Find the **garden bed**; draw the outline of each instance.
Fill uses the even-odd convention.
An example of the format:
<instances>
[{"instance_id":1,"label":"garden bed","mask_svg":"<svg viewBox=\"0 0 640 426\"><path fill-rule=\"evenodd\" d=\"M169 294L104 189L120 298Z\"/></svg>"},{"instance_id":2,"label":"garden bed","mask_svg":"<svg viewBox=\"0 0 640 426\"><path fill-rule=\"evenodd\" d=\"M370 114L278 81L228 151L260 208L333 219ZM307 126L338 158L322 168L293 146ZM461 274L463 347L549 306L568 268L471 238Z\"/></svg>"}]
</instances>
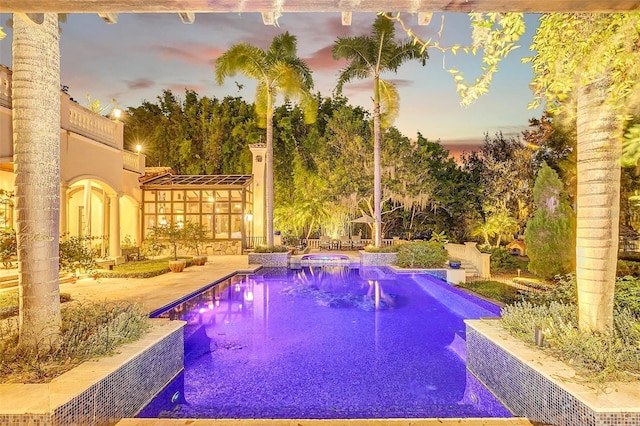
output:
<instances>
[{"instance_id":1,"label":"garden bed","mask_svg":"<svg viewBox=\"0 0 640 426\"><path fill-rule=\"evenodd\" d=\"M153 329L136 342L121 346L116 355L86 362L47 383L39 384L0 384L0 423L5 424L67 425L74 424L114 424L121 418L133 416L183 369L183 321L152 320L154 325Z\"/></svg>"},{"instance_id":2,"label":"garden bed","mask_svg":"<svg viewBox=\"0 0 640 426\"><path fill-rule=\"evenodd\" d=\"M500 325L497 320L466 320L467 368L487 386L512 412L515 416L528 418L532 421L561 426L568 425L599 426L640 424L640 387L637 382L623 383L618 382L599 385L585 383L585 378L579 376L572 367L544 353L532 344L526 344L509 335Z\"/></svg>"}]
</instances>

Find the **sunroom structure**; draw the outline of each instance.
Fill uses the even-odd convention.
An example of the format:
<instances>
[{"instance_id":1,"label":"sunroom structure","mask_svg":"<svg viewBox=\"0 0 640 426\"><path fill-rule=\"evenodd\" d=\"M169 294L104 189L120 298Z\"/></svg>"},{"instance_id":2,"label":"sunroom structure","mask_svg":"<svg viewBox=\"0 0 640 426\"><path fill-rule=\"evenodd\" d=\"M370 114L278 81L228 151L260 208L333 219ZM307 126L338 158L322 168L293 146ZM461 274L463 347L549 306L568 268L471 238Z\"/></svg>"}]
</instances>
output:
<instances>
[{"instance_id":1,"label":"sunroom structure","mask_svg":"<svg viewBox=\"0 0 640 426\"><path fill-rule=\"evenodd\" d=\"M254 199L252 187L253 175L175 175L169 171L162 174L141 179L141 188L143 196L143 204L142 208L144 240L149 232L156 227L174 225L181 228L186 223L202 224L207 231L209 242L206 247L209 254L241 254L245 250L254 246L255 234L253 230L253 207Z\"/></svg>"}]
</instances>

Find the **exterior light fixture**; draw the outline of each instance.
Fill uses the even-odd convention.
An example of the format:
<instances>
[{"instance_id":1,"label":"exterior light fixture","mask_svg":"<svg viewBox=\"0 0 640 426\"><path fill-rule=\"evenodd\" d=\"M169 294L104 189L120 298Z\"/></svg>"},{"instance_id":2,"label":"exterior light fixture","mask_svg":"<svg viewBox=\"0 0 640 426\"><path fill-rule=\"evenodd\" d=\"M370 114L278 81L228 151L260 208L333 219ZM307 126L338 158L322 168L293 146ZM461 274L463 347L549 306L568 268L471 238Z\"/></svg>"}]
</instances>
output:
<instances>
[{"instance_id":1,"label":"exterior light fixture","mask_svg":"<svg viewBox=\"0 0 640 426\"><path fill-rule=\"evenodd\" d=\"M245 216L246 220L250 222L253 218L253 215L250 209L246 214Z\"/></svg>"},{"instance_id":2,"label":"exterior light fixture","mask_svg":"<svg viewBox=\"0 0 640 426\"><path fill-rule=\"evenodd\" d=\"M119 120L121 116L122 112L122 110L116 107L114 107L111 112L112 116L115 120Z\"/></svg>"},{"instance_id":3,"label":"exterior light fixture","mask_svg":"<svg viewBox=\"0 0 640 426\"><path fill-rule=\"evenodd\" d=\"M135 148L137 153L139 154L142 150L142 145L140 144L136 144Z\"/></svg>"}]
</instances>

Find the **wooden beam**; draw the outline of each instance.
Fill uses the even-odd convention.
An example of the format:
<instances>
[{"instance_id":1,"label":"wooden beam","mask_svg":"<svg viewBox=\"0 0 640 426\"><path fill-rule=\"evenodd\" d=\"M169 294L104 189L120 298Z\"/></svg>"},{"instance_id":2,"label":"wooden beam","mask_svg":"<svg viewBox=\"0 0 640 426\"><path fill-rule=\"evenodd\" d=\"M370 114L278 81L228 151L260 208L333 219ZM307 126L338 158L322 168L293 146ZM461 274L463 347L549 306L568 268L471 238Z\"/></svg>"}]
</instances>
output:
<instances>
[{"instance_id":1,"label":"wooden beam","mask_svg":"<svg viewBox=\"0 0 640 426\"><path fill-rule=\"evenodd\" d=\"M98 14L105 22L109 24L113 24L117 23L118 19L118 13L108 12L99 12Z\"/></svg>"},{"instance_id":2,"label":"wooden beam","mask_svg":"<svg viewBox=\"0 0 640 426\"><path fill-rule=\"evenodd\" d=\"M191 12L179 12L178 14L183 24L193 24L195 20L195 13Z\"/></svg>"},{"instance_id":3,"label":"wooden beam","mask_svg":"<svg viewBox=\"0 0 640 426\"><path fill-rule=\"evenodd\" d=\"M261 12L263 23L265 25L275 26L275 14L272 12Z\"/></svg>"},{"instance_id":4,"label":"wooden beam","mask_svg":"<svg viewBox=\"0 0 640 426\"><path fill-rule=\"evenodd\" d=\"M352 12L342 12L341 15L342 25L345 26L350 26L352 21Z\"/></svg>"},{"instance_id":5,"label":"wooden beam","mask_svg":"<svg viewBox=\"0 0 640 426\"><path fill-rule=\"evenodd\" d=\"M44 21L44 13L27 13L23 15L21 15L27 18L32 23L38 25L42 24Z\"/></svg>"},{"instance_id":6,"label":"wooden beam","mask_svg":"<svg viewBox=\"0 0 640 426\"><path fill-rule=\"evenodd\" d=\"M418 25L428 25L431 21L433 14L433 12L419 12L418 15Z\"/></svg>"},{"instance_id":7,"label":"wooden beam","mask_svg":"<svg viewBox=\"0 0 640 426\"><path fill-rule=\"evenodd\" d=\"M180 12L211 13L230 12L237 13L260 12L275 12L273 0L134 0L37 0L1 0L0 5L0 13L100 13L107 7L111 12L130 13L171 13ZM640 0L470 0L419 0L419 10L463 12L524 12L533 13L556 12L619 12L640 10ZM376 12L380 11L409 12L416 12L416 0L360 0L356 1L334 0L281 0L282 6L278 12Z\"/></svg>"}]
</instances>

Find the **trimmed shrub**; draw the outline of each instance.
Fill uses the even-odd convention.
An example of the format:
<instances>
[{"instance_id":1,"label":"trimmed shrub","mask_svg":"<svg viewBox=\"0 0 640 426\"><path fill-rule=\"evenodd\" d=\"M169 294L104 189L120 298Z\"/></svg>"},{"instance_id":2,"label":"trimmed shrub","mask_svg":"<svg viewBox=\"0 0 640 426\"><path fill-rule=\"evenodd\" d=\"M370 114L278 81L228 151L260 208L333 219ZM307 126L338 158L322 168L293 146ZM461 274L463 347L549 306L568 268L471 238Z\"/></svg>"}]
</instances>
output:
<instances>
[{"instance_id":1,"label":"trimmed shrub","mask_svg":"<svg viewBox=\"0 0 640 426\"><path fill-rule=\"evenodd\" d=\"M575 224L574 213L563 192L564 187L556 172L544 163L537 176L534 188L534 201L537 207L534 217L527 222L524 237L530 261L528 267L529 271L543 278L551 278L560 274L566 274L574 271L575 243Z\"/></svg>"},{"instance_id":2,"label":"trimmed shrub","mask_svg":"<svg viewBox=\"0 0 640 426\"><path fill-rule=\"evenodd\" d=\"M427 242L409 242L398 246L397 260L396 264L401 267L408 268L444 268L448 257L447 252L444 248L443 243L435 241Z\"/></svg>"},{"instance_id":3,"label":"trimmed shrub","mask_svg":"<svg viewBox=\"0 0 640 426\"><path fill-rule=\"evenodd\" d=\"M280 245L276 245L278 246L257 246L254 251L256 253L281 253L289 251L288 247Z\"/></svg>"}]
</instances>

